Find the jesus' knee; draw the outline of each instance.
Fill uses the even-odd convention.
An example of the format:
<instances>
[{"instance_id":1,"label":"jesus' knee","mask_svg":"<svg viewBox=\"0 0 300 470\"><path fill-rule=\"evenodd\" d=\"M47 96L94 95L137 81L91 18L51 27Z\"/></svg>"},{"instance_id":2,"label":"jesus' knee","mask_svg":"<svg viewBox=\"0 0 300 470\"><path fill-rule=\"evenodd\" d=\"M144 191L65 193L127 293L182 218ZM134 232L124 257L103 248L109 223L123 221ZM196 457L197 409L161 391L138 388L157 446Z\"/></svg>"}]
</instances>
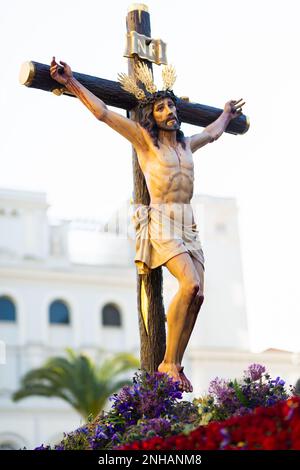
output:
<instances>
[{"instance_id":1,"label":"jesus' knee","mask_svg":"<svg viewBox=\"0 0 300 470\"><path fill-rule=\"evenodd\" d=\"M200 282L197 280L192 280L188 281L186 280L182 282L181 281L180 287L181 295L185 298L186 298L188 302L193 302L197 299L198 293L200 290Z\"/></svg>"}]
</instances>

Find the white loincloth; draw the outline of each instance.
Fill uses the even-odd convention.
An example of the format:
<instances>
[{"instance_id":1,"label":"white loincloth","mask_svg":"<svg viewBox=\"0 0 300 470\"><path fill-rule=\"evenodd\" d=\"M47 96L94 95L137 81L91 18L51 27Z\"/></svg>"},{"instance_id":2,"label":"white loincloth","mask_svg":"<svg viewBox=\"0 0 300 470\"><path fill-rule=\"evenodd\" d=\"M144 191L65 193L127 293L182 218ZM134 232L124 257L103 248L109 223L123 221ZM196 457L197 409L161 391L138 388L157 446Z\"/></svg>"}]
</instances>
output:
<instances>
[{"instance_id":1,"label":"white loincloth","mask_svg":"<svg viewBox=\"0 0 300 470\"><path fill-rule=\"evenodd\" d=\"M187 252L201 263L204 270L204 264L205 260L196 224L188 225L182 223L182 220L178 221L169 217L164 211L155 207L141 204L135 210L132 219L136 232L136 253L134 261L137 267L139 274L147 274L152 269L165 264L171 258L181 253Z\"/></svg>"}]
</instances>

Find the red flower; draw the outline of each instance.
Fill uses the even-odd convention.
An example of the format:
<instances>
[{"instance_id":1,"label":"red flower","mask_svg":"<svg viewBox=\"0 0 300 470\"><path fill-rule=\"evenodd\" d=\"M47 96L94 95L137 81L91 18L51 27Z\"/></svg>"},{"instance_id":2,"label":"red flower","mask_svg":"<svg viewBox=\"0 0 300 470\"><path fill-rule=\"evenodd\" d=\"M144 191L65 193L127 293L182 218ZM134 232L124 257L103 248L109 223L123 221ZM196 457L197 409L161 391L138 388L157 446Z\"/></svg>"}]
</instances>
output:
<instances>
[{"instance_id":1,"label":"red flower","mask_svg":"<svg viewBox=\"0 0 300 470\"><path fill-rule=\"evenodd\" d=\"M250 450L283 450L287 449L300 450L300 397L292 397L286 401L282 401L271 407L265 408L261 407L257 408L250 414L239 417L234 417L222 422L213 422L205 426L201 426L187 435L180 435L172 436L166 439L155 437L146 441L126 445L121 449L137 449L141 448L146 450L155 449L167 450L171 449L184 450L190 449L209 450L223 449L228 450L241 450L245 449Z\"/></svg>"}]
</instances>

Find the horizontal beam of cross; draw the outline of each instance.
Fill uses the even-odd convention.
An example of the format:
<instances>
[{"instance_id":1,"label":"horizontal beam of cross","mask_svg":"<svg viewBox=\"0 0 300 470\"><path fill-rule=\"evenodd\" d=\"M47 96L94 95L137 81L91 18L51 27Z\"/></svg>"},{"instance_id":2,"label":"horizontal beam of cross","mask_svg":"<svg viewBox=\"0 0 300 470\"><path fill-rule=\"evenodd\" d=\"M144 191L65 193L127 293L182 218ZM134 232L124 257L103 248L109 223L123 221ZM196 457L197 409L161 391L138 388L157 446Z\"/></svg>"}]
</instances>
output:
<instances>
[{"instance_id":1,"label":"horizontal beam of cross","mask_svg":"<svg viewBox=\"0 0 300 470\"><path fill-rule=\"evenodd\" d=\"M137 105L137 101L134 96L123 90L118 82L104 79L80 73L72 72L75 78L94 94L108 105L127 110L131 110ZM20 82L28 87L49 91L63 89L63 86L51 78L49 65L32 61L23 64L20 74ZM221 109L187 101L180 99L178 103L178 109L181 121L190 124L198 126L205 127L219 117L223 110ZM249 129L249 119L243 114L232 120L227 127L225 132L233 134L244 134ZM67 91L66 95L73 96Z\"/></svg>"}]
</instances>

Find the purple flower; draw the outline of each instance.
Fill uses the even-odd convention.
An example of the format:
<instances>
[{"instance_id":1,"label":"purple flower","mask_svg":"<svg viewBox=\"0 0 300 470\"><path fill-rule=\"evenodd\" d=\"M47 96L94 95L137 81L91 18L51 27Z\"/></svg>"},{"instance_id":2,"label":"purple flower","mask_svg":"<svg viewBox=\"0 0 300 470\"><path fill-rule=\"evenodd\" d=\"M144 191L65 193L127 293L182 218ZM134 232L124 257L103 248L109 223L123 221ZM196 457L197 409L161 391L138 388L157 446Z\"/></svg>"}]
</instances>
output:
<instances>
[{"instance_id":1,"label":"purple flower","mask_svg":"<svg viewBox=\"0 0 300 470\"><path fill-rule=\"evenodd\" d=\"M42 444L41 446L35 448L34 450L39 450L37 451L44 450L51 450L51 448L48 444L46 447Z\"/></svg>"},{"instance_id":2,"label":"purple flower","mask_svg":"<svg viewBox=\"0 0 300 470\"><path fill-rule=\"evenodd\" d=\"M223 439L221 443L220 444L220 449L222 449L228 445L230 441L230 434L227 428L222 428L220 431L220 433L223 437Z\"/></svg>"},{"instance_id":3,"label":"purple flower","mask_svg":"<svg viewBox=\"0 0 300 470\"><path fill-rule=\"evenodd\" d=\"M162 435L168 433L171 429L171 425L170 421L164 418L156 418L148 420L146 424L141 427L142 434L146 434L150 432L157 435Z\"/></svg>"},{"instance_id":4,"label":"purple flower","mask_svg":"<svg viewBox=\"0 0 300 470\"><path fill-rule=\"evenodd\" d=\"M236 410L234 414L234 416L243 416L247 414L251 411L251 409L244 406L242 406Z\"/></svg>"},{"instance_id":5,"label":"purple flower","mask_svg":"<svg viewBox=\"0 0 300 470\"><path fill-rule=\"evenodd\" d=\"M233 380L232 381L221 379L217 377L210 382L209 391L212 403L207 405L205 412L211 411L215 419L223 420L231 416L243 415L248 413L255 408L259 406L271 406L279 401L284 400L288 398L288 394L284 387L285 383L279 376L275 380L271 380L269 375L265 373L266 371L265 367L256 363L250 365L246 371L244 371L244 376L242 381Z\"/></svg>"},{"instance_id":6,"label":"purple flower","mask_svg":"<svg viewBox=\"0 0 300 470\"><path fill-rule=\"evenodd\" d=\"M102 427L98 425L95 430L94 439L107 439L108 437L106 433L103 431L106 431Z\"/></svg>"},{"instance_id":7,"label":"purple flower","mask_svg":"<svg viewBox=\"0 0 300 470\"><path fill-rule=\"evenodd\" d=\"M209 393L219 398L225 393L227 393L228 384L227 383L224 379L219 379L221 378L217 377L211 381L209 385L209 390L208 388Z\"/></svg>"},{"instance_id":8,"label":"purple flower","mask_svg":"<svg viewBox=\"0 0 300 470\"><path fill-rule=\"evenodd\" d=\"M271 380L271 382L275 387L279 385L279 386L283 386L285 385L285 381L281 379L279 378L281 377L277 377L275 380Z\"/></svg>"},{"instance_id":9,"label":"purple flower","mask_svg":"<svg viewBox=\"0 0 300 470\"><path fill-rule=\"evenodd\" d=\"M62 444L58 444L60 445L55 445L55 450L61 451L65 450L64 445Z\"/></svg>"},{"instance_id":10,"label":"purple flower","mask_svg":"<svg viewBox=\"0 0 300 470\"><path fill-rule=\"evenodd\" d=\"M210 382L208 392L215 398L218 403L224 403L229 401L233 399L234 394L234 390L229 384L226 380L216 377L215 379Z\"/></svg>"},{"instance_id":11,"label":"purple flower","mask_svg":"<svg viewBox=\"0 0 300 470\"><path fill-rule=\"evenodd\" d=\"M266 402L266 403L267 406L271 406L275 404L277 400L276 399L275 397L269 397Z\"/></svg>"},{"instance_id":12,"label":"purple flower","mask_svg":"<svg viewBox=\"0 0 300 470\"><path fill-rule=\"evenodd\" d=\"M140 374L137 373L132 386L125 385L119 393L112 396L110 401L113 401L112 410L116 412L124 418L127 424L136 424L139 419L149 418L150 419L159 417L163 414L168 414L177 400L182 398L182 393L179 389L179 384L173 382L173 380L166 374L158 372L151 374L144 372Z\"/></svg>"},{"instance_id":13,"label":"purple flower","mask_svg":"<svg viewBox=\"0 0 300 470\"><path fill-rule=\"evenodd\" d=\"M265 367L259 364L254 364L251 364L245 372L244 370L244 373L245 377L249 377L252 381L256 381L262 378L262 376L265 372L266 371Z\"/></svg>"},{"instance_id":14,"label":"purple flower","mask_svg":"<svg viewBox=\"0 0 300 470\"><path fill-rule=\"evenodd\" d=\"M79 432L84 434L87 435L89 434L89 430L87 426L83 427L78 429Z\"/></svg>"}]
</instances>

